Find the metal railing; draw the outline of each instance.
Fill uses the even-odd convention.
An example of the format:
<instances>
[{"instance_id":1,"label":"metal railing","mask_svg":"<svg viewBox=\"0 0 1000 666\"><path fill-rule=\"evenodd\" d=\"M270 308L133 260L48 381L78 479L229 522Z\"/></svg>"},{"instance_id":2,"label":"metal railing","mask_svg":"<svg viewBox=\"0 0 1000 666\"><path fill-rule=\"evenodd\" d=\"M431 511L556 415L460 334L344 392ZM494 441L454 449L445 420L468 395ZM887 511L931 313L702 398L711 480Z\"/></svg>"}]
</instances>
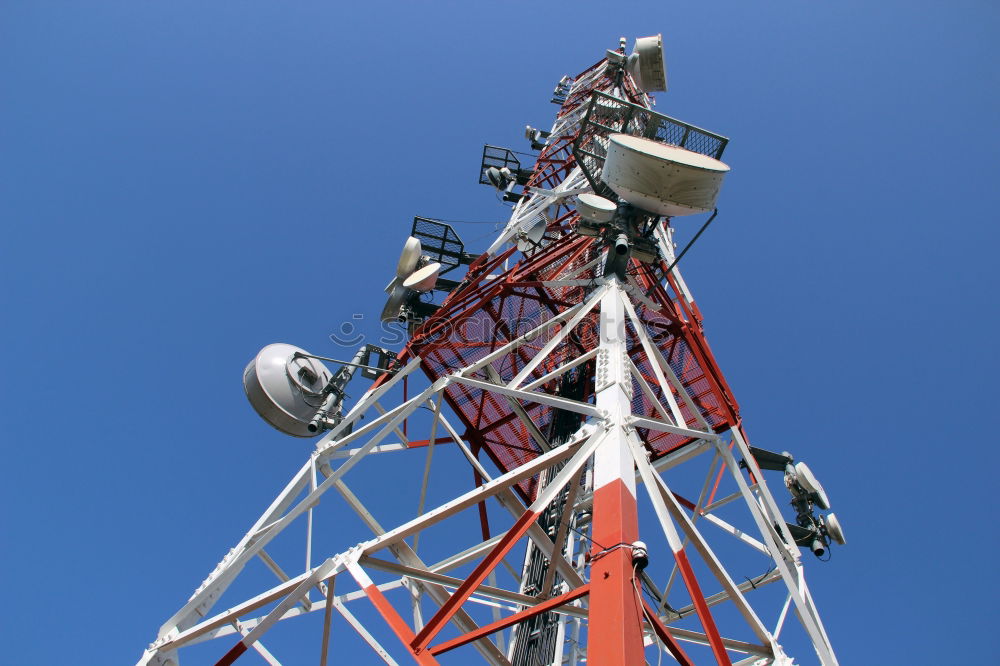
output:
<instances>
[{"instance_id":1,"label":"metal railing","mask_svg":"<svg viewBox=\"0 0 1000 666\"><path fill-rule=\"evenodd\" d=\"M728 138L602 92L594 92L573 146L573 154L595 192L604 196L611 194L611 190L599 179L606 155L609 135L619 133L643 137L662 143L676 146L720 160L728 142Z\"/></svg>"}]
</instances>

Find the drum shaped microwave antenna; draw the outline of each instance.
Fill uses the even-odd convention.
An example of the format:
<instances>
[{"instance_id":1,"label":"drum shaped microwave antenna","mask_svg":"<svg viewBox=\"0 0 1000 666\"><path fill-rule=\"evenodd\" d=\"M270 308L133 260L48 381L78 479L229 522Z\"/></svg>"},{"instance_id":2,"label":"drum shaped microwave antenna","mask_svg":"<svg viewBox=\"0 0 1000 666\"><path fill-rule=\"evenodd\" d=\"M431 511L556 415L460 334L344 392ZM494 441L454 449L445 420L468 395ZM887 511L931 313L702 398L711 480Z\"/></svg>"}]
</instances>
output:
<instances>
[{"instance_id":1,"label":"drum shaped microwave antenna","mask_svg":"<svg viewBox=\"0 0 1000 666\"><path fill-rule=\"evenodd\" d=\"M577 196L577 210L581 218L594 223L603 224L610 222L613 218L617 209L617 203L593 193L583 193Z\"/></svg>"},{"instance_id":2,"label":"drum shaped microwave antenna","mask_svg":"<svg viewBox=\"0 0 1000 666\"><path fill-rule=\"evenodd\" d=\"M413 236L408 236L397 264L395 275L385 290L389 295L380 317L383 322L406 319L401 314L402 309L413 302L417 295L435 288L442 269L442 263L423 255L423 246L420 240Z\"/></svg>"},{"instance_id":3,"label":"drum shaped microwave antenna","mask_svg":"<svg viewBox=\"0 0 1000 666\"><path fill-rule=\"evenodd\" d=\"M712 157L642 137L613 133L609 138L607 155L600 178L621 198L640 209L663 216L679 216L709 212L714 209L724 176L730 169L728 165Z\"/></svg>"},{"instance_id":4,"label":"drum shaped microwave antenna","mask_svg":"<svg viewBox=\"0 0 1000 666\"><path fill-rule=\"evenodd\" d=\"M265 346L245 368L243 380L244 390L254 410L266 421L281 432L298 437L311 437L317 433L309 431L308 426L321 407L323 400L323 389L330 383L331 375L327 368L316 359L297 355L307 353L303 350L290 344L276 343Z\"/></svg>"},{"instance_id":5,"label":"drum shaped microwave antenna","mask_svg":"<svg viewBox=\"0 0 1000 666\"><path fill-rule=\"evenodd\" d=\"M646 92L667 91L666 69L662 41L662 33L654 36L637 38L633 53L628 57L627 69L639 87Z\"/></svg>"}]
</instances>

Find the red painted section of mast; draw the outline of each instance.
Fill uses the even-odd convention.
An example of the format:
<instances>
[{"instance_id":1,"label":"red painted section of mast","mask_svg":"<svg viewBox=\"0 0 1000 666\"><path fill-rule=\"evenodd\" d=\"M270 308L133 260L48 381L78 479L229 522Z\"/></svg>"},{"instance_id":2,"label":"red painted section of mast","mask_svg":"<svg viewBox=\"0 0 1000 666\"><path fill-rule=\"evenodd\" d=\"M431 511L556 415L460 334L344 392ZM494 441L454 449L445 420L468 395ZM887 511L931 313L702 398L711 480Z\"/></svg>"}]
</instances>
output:
<instances>
[{"instance_id":1,"label":"red painted section of mast","mask_svg":"<svg viewBox=\"0 0 1000 666\"><path fill-rule=\"evenodd\" d=\"M605 666L631 666L645 663L642 633L642 613L640 601L636 593L637 583L633 584L632 551L630 545L638 538L638 523L635 497L619 478L595 490L593 505L593 537L597 551L592 553L588 631L588 662ZM629 546L615 546L624 543Z\"/></svg>"}]
</instances>

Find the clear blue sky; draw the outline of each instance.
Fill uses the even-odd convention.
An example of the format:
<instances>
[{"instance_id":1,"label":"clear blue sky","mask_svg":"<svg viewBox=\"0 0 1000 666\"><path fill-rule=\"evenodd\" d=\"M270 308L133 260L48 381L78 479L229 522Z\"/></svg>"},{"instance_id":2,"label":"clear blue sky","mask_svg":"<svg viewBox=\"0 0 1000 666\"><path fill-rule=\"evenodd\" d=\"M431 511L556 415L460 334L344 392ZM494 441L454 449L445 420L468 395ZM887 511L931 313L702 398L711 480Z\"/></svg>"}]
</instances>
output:
<instances>
[{"instance_id":1,"label":"clear blue sky","mask_svg":"<svg viewBox=\"0 0 1000 666\"><path fill-rule=\"evenodd\" d=\"M585 69L623 36L663 33L672 91L658 97L658 110L732 137L720 216L681 265L705 316L707 334L758 446L792 450L821 473L850 541L827 565L809 562L814 594L843 664L984 664L996 614L995 517L996 286L1000 7L994 2L841 1L588 3L60 2L7 0L0 8L0 273L4 480L2 500L3 664L132 664L166 618L181 604L303 461L310 445L271 431L248 407L239 384L243 366L266 343L285 340L321 354L343 355L327 337L356 312L371 332L400 245L415 214L465 220L501 220L507 211L475 180L483 142L526 148L520 128L551 124L550 91L560 76ZM472 251L489 244L490 225L457 225Z\"/></svg>"}]
</instances>

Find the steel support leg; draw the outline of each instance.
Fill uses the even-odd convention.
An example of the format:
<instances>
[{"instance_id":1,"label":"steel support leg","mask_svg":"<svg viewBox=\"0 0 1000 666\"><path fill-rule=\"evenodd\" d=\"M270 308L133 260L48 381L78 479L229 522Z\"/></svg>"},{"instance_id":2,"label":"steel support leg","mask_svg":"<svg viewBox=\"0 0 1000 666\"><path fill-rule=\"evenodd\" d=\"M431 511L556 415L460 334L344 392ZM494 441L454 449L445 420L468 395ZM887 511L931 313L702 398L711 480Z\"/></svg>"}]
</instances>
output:
<instances>
[{"instance_id":1,"label":"steel support leg","mask_svg":"<svg viewBox=\"0 0 1000 666\"><path fill-rule=\"evenodd\" d=\"M632 561L631 544L638 539L638 524L634 466L626 435L627 419L631 412L631 382L625 350L625 313L617 281L612 277L612 287L601 296L600 345L597 358L596 403L607 419L608 433L594 454L593 542L588 630L588 662L605 666L631 666L644 663L641 602Z\"/></svg>"}]
</instances>

